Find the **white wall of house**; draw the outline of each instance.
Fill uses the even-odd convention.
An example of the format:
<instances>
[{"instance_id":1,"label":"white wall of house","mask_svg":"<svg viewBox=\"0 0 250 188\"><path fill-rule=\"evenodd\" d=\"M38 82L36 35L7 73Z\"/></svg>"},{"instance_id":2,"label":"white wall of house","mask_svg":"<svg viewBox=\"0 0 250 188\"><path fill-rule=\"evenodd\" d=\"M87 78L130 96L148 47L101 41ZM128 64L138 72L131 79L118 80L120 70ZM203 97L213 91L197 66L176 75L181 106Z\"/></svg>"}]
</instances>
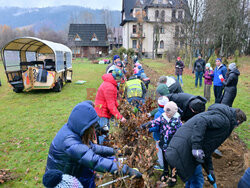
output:
<instances>
[{"instance_id":1,"label":"white wall of house","mask_svg":"<svg viewBox=\"0 0 250 188\"><path fill-rule=\"evenodd\" d=\"M158 9L159 13L159 19L161 16L161 12L164 11L165 11L165 16L164 18L165 22L171 22L172 14L172 10L169 8L149 8L148 11L148 17L150 21L157 21L155 17L155 13Z\"/></svg>"}]
</instances>

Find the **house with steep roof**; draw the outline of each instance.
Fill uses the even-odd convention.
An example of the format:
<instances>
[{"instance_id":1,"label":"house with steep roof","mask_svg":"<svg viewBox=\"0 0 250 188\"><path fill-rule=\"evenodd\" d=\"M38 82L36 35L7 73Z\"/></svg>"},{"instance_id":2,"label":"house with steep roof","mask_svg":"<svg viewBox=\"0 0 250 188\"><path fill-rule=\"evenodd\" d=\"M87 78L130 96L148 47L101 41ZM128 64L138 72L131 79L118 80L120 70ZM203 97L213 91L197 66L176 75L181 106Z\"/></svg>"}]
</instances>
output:
<instances>
[{"instance_id":1,"label":"house with steep roof","mask_svg":"<svg viewBox=\"0 0 250 188\"><path fill-rule=\"evenodd\" d=\"M68 45L71 49L73 54L73 57L91 57L89 56L99 57L103 55L107 55L108 53L109 44L108 42L106 25L104 24L70 24L68 36Z\"/></svg>"},{"instance_id":2,"label":"house with steep roof","mask_svg":"<svg viewBox=\"0 0 250 188\"><path fill-rule=\"evenodd\" d=\"M144 57L151 57L156 54L157 56L161 56L167 51L171 52L180 47L184 45L184 31L183 22L186 16L187 0L123 0L122 9L122 20L120 25L123 27L123 47L127 48L133 48L137 52L139 52L139 47ZM140 14L143 15L143 21L141 22L138 21L138 13L142 13Z\"/></svg>"}]
</instances>

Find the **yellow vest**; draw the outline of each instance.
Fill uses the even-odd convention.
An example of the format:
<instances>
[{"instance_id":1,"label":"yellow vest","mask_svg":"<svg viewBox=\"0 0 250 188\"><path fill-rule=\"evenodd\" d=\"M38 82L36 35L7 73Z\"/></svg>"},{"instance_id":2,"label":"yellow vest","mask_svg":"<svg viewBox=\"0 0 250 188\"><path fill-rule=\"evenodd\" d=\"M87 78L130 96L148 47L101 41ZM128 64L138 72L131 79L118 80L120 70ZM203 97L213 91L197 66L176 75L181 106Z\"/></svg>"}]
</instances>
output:
<instances>
[{"instance_id":1,"label":"yellow vest","mask_svg":"<svg viewBox=\"0 0 250 188\"><path fill-rule=\"evenodd\" d=\"M136 97L141 97L143 96L142 85L141 86L142 81L139 79L135 79L127 81L125 86L126 88L126 90L127 98Z\"/></svg>"}]
</instances>

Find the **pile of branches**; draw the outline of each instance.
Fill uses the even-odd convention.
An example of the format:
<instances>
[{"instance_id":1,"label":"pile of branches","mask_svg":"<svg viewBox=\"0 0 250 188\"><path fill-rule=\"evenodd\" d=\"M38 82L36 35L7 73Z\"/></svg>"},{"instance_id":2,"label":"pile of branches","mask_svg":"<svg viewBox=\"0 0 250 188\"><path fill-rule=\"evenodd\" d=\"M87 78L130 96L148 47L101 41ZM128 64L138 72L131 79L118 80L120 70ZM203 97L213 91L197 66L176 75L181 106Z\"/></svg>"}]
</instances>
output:
<instances>
[{"instance_id":1,"label":"pile of branches","mask_svg":"<svg viewBox=\"0 0 250 188\"><path fill-rule=\"evenodd\" d=\"M151 178L153 171L153 167L156 161L157 157L157 152L155 144L151 135L149 135L147 130L143 130L139 126L151 120L149 118L146 113L152 111L156 106L155 102L152 97L147 97L145 104L141 104L140 110L137 112L134 111L134 107L128 103L126 99L120 98L119 103L119 110L123 117L127 119L126 123L119 123L118 128L115 132L111 133L109 137L110 141L109 144L110 146L119 148L121 150L121 154L125 159L124 163L131 167L139 170L143 175L143 179L126 179L126 181L121 181L116 183L115 187L150 187L155 187L155 181ZM128 73L132 75L133 64L130 58L127 67Z\"/></svg>"}]
</instances>

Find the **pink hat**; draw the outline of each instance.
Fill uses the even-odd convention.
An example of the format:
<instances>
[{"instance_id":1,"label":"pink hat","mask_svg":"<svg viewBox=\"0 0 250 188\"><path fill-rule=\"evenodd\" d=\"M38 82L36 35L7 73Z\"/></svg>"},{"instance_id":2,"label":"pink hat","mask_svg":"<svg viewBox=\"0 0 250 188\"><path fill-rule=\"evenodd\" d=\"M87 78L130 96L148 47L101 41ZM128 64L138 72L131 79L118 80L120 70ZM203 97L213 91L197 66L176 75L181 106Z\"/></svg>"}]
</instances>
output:
<instances>
[{"instance_id":1,"label":"pink hat","mask_svg":"<svg viewBox=\"0 0 250 188\"><path fill-rule=\"evenodd\" d=\"M167 102L164 107L164 109L165 113L169 114L172 118L177 111L178 111L178 107L176 103L172 101L168 102Z\"/></svg>"},{"instance_id":2,"label":"pink hat","mask_svg":"<svg viewBox=\"0 0 250 188\"><path fill-rule=\"evenodd\" d=\"M181 57L177 57L177 60L181 60Z\"/></svg>"}]
</instances>

